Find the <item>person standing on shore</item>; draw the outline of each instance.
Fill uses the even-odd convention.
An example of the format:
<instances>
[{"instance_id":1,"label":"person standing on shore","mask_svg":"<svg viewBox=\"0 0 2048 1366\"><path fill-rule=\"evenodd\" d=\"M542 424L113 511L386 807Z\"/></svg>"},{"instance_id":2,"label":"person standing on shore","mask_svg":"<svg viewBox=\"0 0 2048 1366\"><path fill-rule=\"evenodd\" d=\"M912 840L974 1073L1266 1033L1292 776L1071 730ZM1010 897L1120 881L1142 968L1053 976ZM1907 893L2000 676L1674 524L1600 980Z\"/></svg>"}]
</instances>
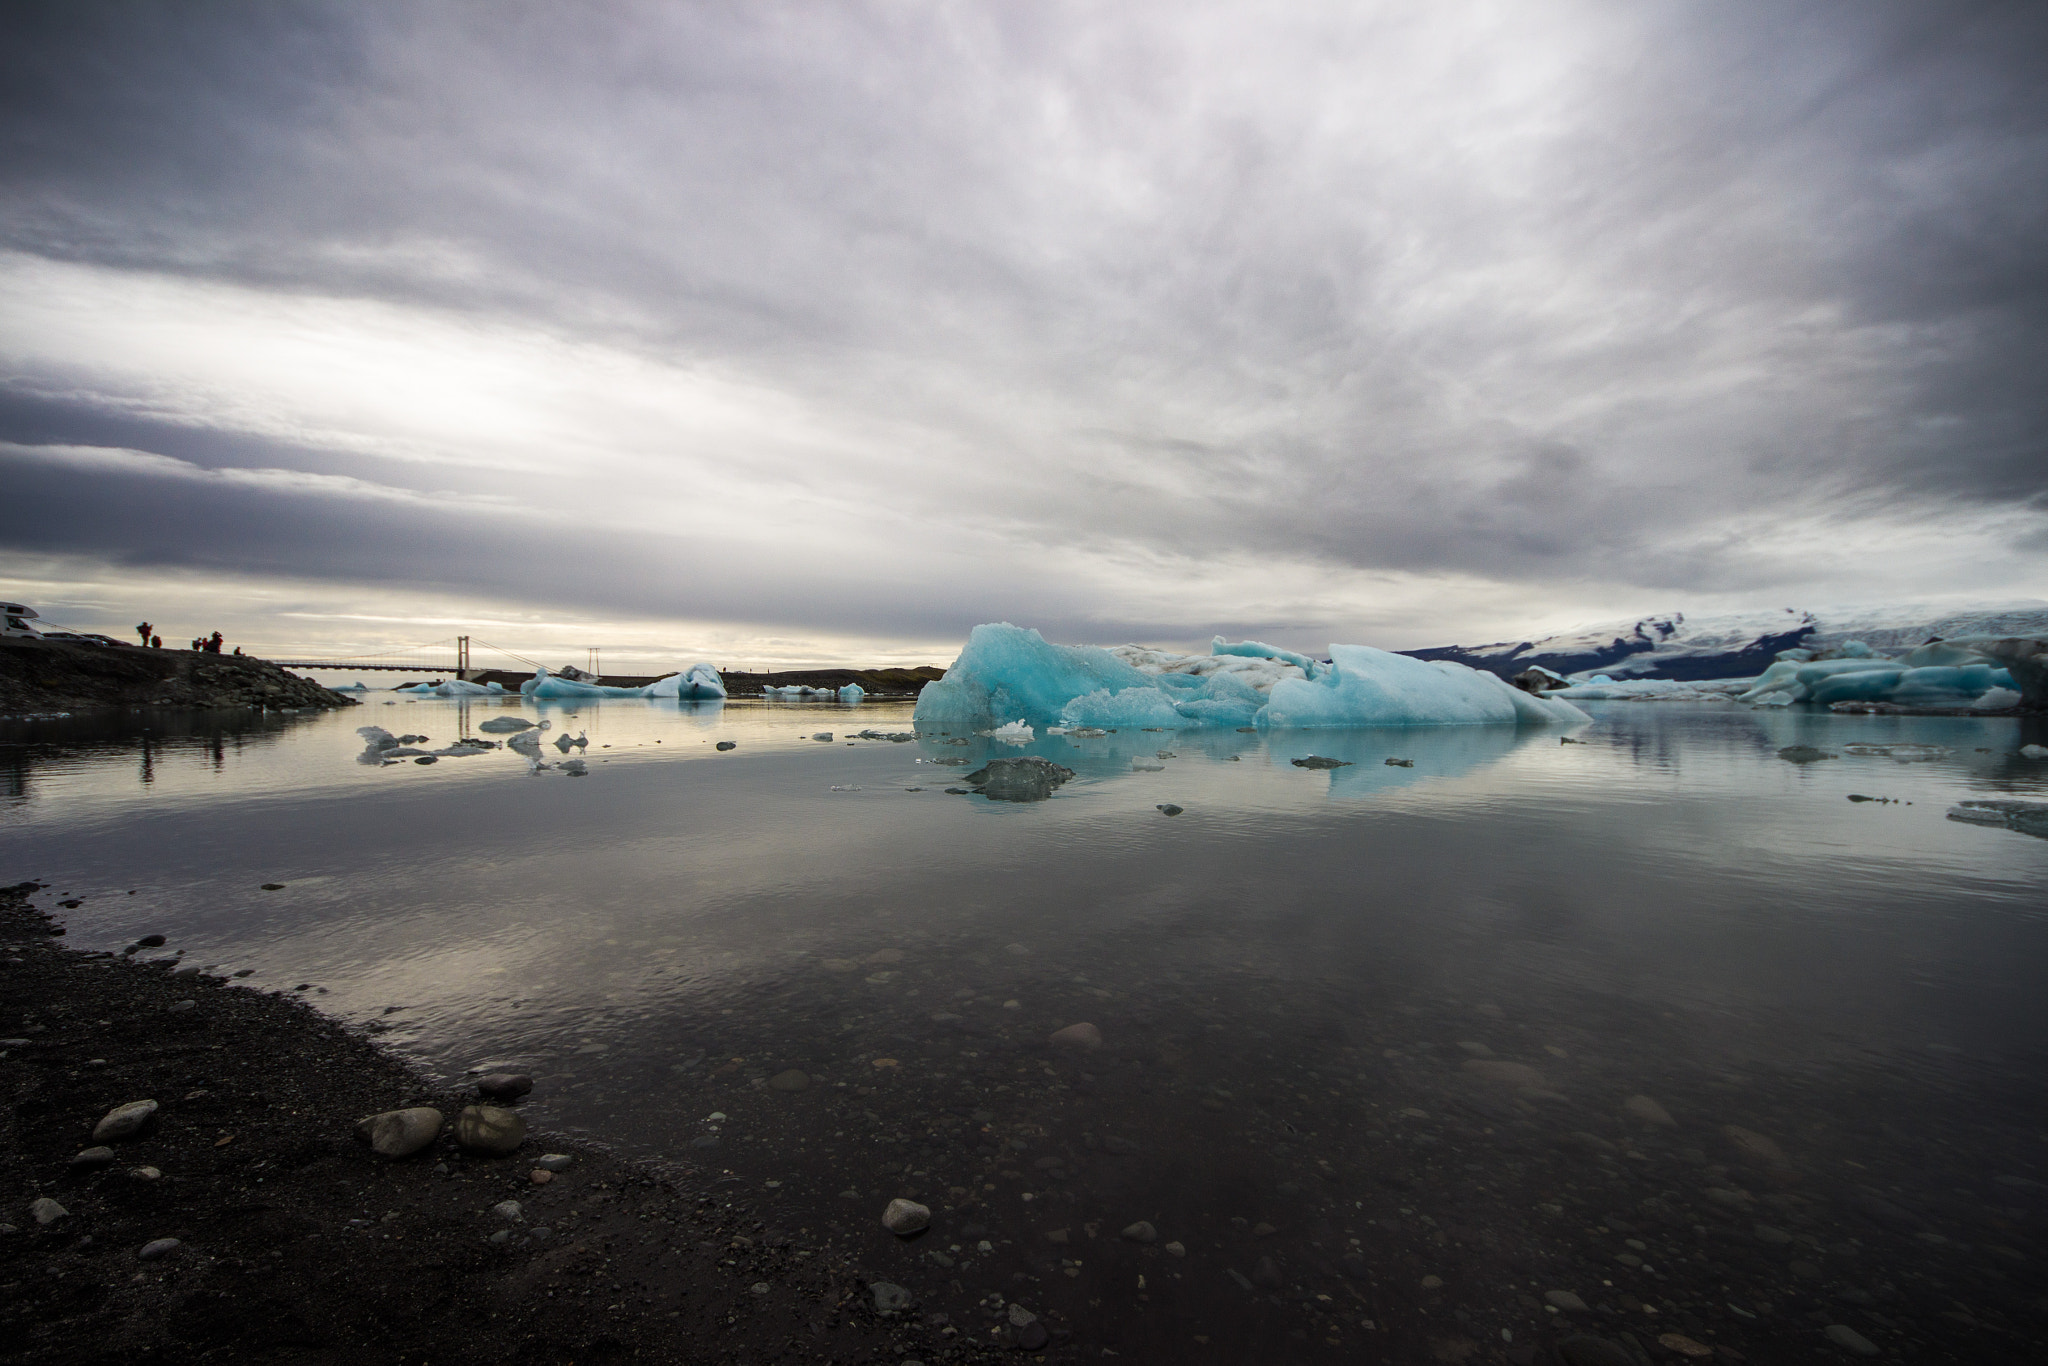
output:
<instances>
[{"instance_id":1,"label":"person standing on shore","mask_svg":"<svg viewBox=\"0 0 2048 1366\"><path fill-rule=\"evenodd\" d=\"M145 620L135 628L140 638L143 647L148 647L152 637L153 625Z\"/></svg>"}]
</instances>

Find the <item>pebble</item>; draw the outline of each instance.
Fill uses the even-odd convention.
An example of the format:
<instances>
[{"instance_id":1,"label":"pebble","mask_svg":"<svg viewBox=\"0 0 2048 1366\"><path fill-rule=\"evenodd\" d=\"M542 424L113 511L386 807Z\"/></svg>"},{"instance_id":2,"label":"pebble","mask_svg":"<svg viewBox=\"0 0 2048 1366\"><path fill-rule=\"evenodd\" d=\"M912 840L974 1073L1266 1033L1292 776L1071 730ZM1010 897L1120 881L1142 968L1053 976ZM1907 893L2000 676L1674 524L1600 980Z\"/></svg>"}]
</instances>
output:
<instances>
[{"instance_id":1,"label":"pebble","mask_svg":"<svg viewBox=\"0 0 2048 1366\"><path fill-rule=\"evenodd\" d=\"M1477 1058L1492 1058L1494 1054L1492 1049L1482 1042L1472 1041L1461 1041L1457 1046L1466 1053Z\"/></svg>"},{"instance_id":2,"label":"pebble","mask_svg":"<svg viewBox=\"0 0 2048 1366\"><path fill-rule=\"evenodd\" d=\"M876 1311L884 1315L891 1315L907 1311L914 1302L911 1293L902 1286L893 1283L877 1281L870 1285L870 1293Z\"/></svg>"},{"instance_id":3,"label":"pebble","mask_svg":"<svg viewBox=\"0 0 2048 1366\"><path fill-rule=\"evenodd\" d=\"M536 1160L535 1167L554 1173L558 1173L568 1169L573 1164L573 1158L566 1154L545 1154Z\"/></svg>"},{"instance_id":4,"label":"pebble","mask_svg":"<svg viewBox=\"0 0 2048 1366\"><path fill-rule=\"evenodd\" d=\"M1854 1354L1864 1356L1880 1356L1880 1349L1851 1327L1841 1324L1833 1324L1825 1328L1825 1335L1830 1341Z\"/></svg>"},{"instance_id":5,"label":"pebble","mask_svg":"<svg viewBox=\"0 0 2048 1366\"><path fill-rule=\"evenodd\" d=\"M122 1141L139 1135L152 1123L159 1108L158 1103L151 1099L127 1103L111 1110L96 1124L92 1136L97 1144Z\"/></svg>"},{"instance_id":6,"label":"pebble","mask_svg":"<svg viewBox=\"0 0 2048 1366\"><path fill-rule=\"evenodd\" d=\"M169 974L172 978L191 977L197 976L200 971L199 965L195 963L185 963L174 967Z\"/></svg>"},{"instance_id":7,"label":"pebble","mask_svg":"<svg viewBox=\"0 0 2048 1366\"><path fill-rule=\"evenodd\" d=\"M1269 1237L1275 1235L1278 1230L1274 1225L1266 1222L1260 1222L1253 1227L1252 1232L1254 1237Z\"/></svg>"},{"instance_id":8,"label":"pebble","mask_svg":"<svg viewBox=\"0 0 2048 1366\"><path fill-rule=\"evenodd\" d=\"M1277 1290L1284 1282L1284 1278L1272 1256L1261 1256L1255 1265L1250 1278L1254 1285Z\"/></svg>"},{"instance_id":9,"label":"pebble","mask_svg":"<svg viewBox=\"0 0 2048 1366\"><path fill-rule=\"evenodd\" d=\"M1622 1108L1625 1114L1642 1122L1665 1127L1676 1127L1676 1122L1662 1105L1648 1096L1637 1094L1624 1101Z\"/></svg>"},{"instance_id":10,"label":"pebble","mask_svg":"<svg viewBox=\"0 0 2048 1366\"><path fill-rule=\"evenodd\" d=\"M1123 1228L1120 1236L1127 1240L1147 1244L1155 1242L1158 1236L1156 1229L1150 1222L1140 1220Z\"/></svg>"},{"instance_id":11,"label":"pebble","mask_svg":"<svg viewBox=\"0 0 2048 1366\"><path fill-rule=\"evenodd\" d=\"M889 1231L900 1236L907 1236L929 1228L931 1212L927 1206L902 1198L890 1200L880 1221Z\"/></svg>"},{"instance_id":12,"label":"pebble","mask_svg":"<svg viewBox=\"0 0 2048 1366\"><path fill-rule=\"evenodd\" d=\"M173 1003L166 1008L169 1013L180 1013L196 1009L196 1000L184 999Z\"/></svg>"},{"instance_id":13,"label":"pebble","mask_svg":"<svg viewBox=\"0 0 2048 1366\"><path fill-rule=\"evenodd\" d=\"M1050 1035L1049 1042L1056 1047L1086 1050L1100 1049L1103 1038L1098 1027L1089 1022L1081 1022L1064 1027Z\"/></svg>"},{"instance_id":14,"label":"pebble","mask_svg":"<svg viewBox=\"0 0 2048 1366\"><path fill-rule=\"evenodd\" d=\"M1758 1240L1768 1245L1780 1246L1790 1244L1793 1240L1792 1235L1785 1231L1765 1224L1756 1224L1754 1228L1754 1234Z\"/></svg>"},{"instance_id":15,"label":"pebble","mask_svg":"<svg viewBox=\"0 0 2048 1366\"><path fill-rule=\"evenodd\" d=\"M791 1093L805 1091L810 1085L810 1079L806 1073L797 1069L789 1069L768 1078L767 1085L772 1089Z\"/></svg>"},{"instance_id":16,"label":"pebble","mask_svg":"<svg viewBox=\"0 0 2048 1366\"><path fill-rule=\"evenodd\" d=\"M523 1218L523 1208L519 1201L507 1200L498 1203L492 1207L492 1211L496 1214L510 1222L520 1222Z\"/></svg>"},{"instance_id":17,"label":"pebble","mask_svg":"<svg viewBox=\"0 0 2048 1366\"><path fill-rule=\"evenodd\" d=\"M1184 1258L1186 1254L1186 1247L1178 1241L1169 1241L1163 1245L1163 1250L1175 1258Z\"/></svg>"},{"instance_id":18,"label":"pebble","mask_svg":"<svg viewBox=\"0 0 2048 1366\"><path fill-rule=\"evenodd\" d=\"M1433 1290L1440 1289L1445 1283L1441 1277L1433 1274L1422 1277L1420 1283L1421 1287L1427 1290Z\"/></svg>"},{"instance_id":19,"label":"pebble","mask_svg":"<svg viewBox=\"0 0 2048 1366\"><path fill-rule=\"evenodd\" d=\"M115 1153L110 1147L96 1146L82 1150L71 1159L68 1165L75 1169L91 1169L110 1165L115 1159Z\"/></svg>"},{"instance_id":20,"label":"pebble","mask_svg":"<svg viewBox=\"0 0 2048 1366\"><path fill-rule=\"evenodd\" d=\"M1735 1125L1727 1125L1722 1127L1722 1133L1744 1159L1758 1165L1781 1170L1790 1168L1789 1160L1775 1141L1754 1131Z\"/></svg>"},{"instance_id":21,"label":"pebble","mask_svg":"<svg viewBox=\"0 0 2048 1366\"><path fill-rule=\"evenodd\" d=\"M138 938L134 943L135 947L142 948L162 947L167 941L165 936L161 934L151 934Z\"/></svg>"},{"instance_id":22,"label":"pebble","mask_svg":"<svg viewBox=\"0 0 2048 1366\"><path fill-rule=\"evenodd\" d=\"M137 1256L141 1261L152 1261L161 1259L182 1246L180 1239L167 1237L153 1240L143 1245L138 1251Z\"/></svg>"},{"instance_id":23,"label":"pebble","mask_svg":"<svg viewBox=\"0 0 2048 1366\"><path fill-rule=\"evenodd\" d=\"M153 1166L140 1166L129 1170L128 1175L131 1179L145 1181L154 1181L160 1179L162 1175L161 1171Z\"/></svg>"},{"instance_id":24,"label":"pebble","mask_svg":"<svg viewBox=\"0 0 2048 1366\"><path fill-rule=\"evenodd\" d=\"M1572 1292L1560 1290L1553 1290L1545 1293L1544 1298L1548 1304L1562 1311L1578 1313L1587 1312L1588 1307L1578 1295Z\"/></svg>"},{"instance_id":25,"label":"pebble","mask_svg":"<svg viewBox=\"0 0 2048 1366\"><path fill-rule=\"evenodd\" d=\"M530 1093L534 1084L532 1078L524 1074L499 1072L480 1077L475 1084L480 1095L487 1099L502 1101L514 1101Z\"/></svg>"},{"instance_id":26,"label":"pebble","mask_svg":"<svg viewBox=\"0 0 2048 1366\"><path fill-rule=\"evenodd\" d=\"M736 742L728 740L716 742L715 749L719 751L730 751L736 748Z\"/></svg>"},{"instance_id":27,"label":"pebble","mask_svg":"<svg viewBox=\"0 0 2048 1366\"><path fill-rule=\"evenodd\" d=\"M1674 1332L1658 1335L1657 1342L1668 1350L1676 1352L1683 1356L1697 1358L1706 1358L1714 1356L1714 1349L1691 1338Z\"/></svg>"},{"instance_id":28,"label":"pebble","mask_svg":"<svg viewBox=\"0 0 2048 1366\"><path fill-rule=\"evenodd\" d=\"M1548 1084L1542 1073L1529 1065L1511 1061L1475 1058L1468 1060L1461 1065L1465 1072L1482 1080L1504 1085L1537 1090L1548 1089Z\"/></svg>"},{"instance_id":29,"label":"pebble","mask_svg":"<svg viewBox=\"0 0 2048 1366\"><path fill-rule=\"evenodd\" d=\"M533 1185L544 1185L550 1183L554 1178L554 1173L545 1169L535 1168L529 1172L529 1179Z\"/></svg>"},{"instance_id":30,"label":"pebble","mask_svg":"<svg viewBox=\"0 0 2048 1366\"><path fill-rule=\"evenodd\" d=\"M69 1211L56 1201L47 1197L41 1197L32 1202L28 1207L31 1215L39 1226L46 1226L69 1215Z\"/></svg>"},{"instance_id":31,"label":"pebble","mask_svg":"<svg viewBox=\"0 0 2048 1366\"><path fill-rule=\"evenodd\" d=\"M507 1154L516 1150L524 1141L527 1126L524 1120L513 1110L490 1106L469 1106L462 1110L457 1122L456 1135L458 1141L464 1148L494 1154Z\"/></svg>"},{"instance_id":32,"label":"pebble","mask_svg":"<svg viewBox=\"0 0 2048 1366\"><path fill-rule=\"evenodd\" d=\"M432 1143L440 1131L444 1118L440 1110L429 1107L411 1107L370 1116L358 1121L354 1130L357 1139L369 1144L373 1152L389 1158L402 1158L419 1151Z\"/></svg>"}]
</instances>

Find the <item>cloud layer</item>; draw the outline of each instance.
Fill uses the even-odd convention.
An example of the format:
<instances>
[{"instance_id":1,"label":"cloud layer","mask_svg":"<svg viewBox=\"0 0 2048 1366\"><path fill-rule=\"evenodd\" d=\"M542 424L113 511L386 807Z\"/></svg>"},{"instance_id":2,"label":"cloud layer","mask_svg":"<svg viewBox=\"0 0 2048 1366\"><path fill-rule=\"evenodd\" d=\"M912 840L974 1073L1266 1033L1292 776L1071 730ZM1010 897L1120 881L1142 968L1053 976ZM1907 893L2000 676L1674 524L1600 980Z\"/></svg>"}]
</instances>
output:
<instances>
[{"instance_id":1,"label":"cloud layer","mask_svg":"<svg viewBox=\"0 0 2048 1366\"><path fill-rule=\"evenodd\" d=\"M1415 645L1649 607L2048 592L2048 86L2039 79L2048 15L2035 6L1397 5L1292 13L1263 6L142 5L13 6L0 27L0 458L21 508L0 536L0 571L63 598L65 574L107 584L186 573L213 585L291 585L329 606L428 588L458 612L713 628L734 640L845 640L901 652L1005 616L1072 638L1184 640L1224 628L1316 646L1336 637Z\"/></svg>"}]
</instances>

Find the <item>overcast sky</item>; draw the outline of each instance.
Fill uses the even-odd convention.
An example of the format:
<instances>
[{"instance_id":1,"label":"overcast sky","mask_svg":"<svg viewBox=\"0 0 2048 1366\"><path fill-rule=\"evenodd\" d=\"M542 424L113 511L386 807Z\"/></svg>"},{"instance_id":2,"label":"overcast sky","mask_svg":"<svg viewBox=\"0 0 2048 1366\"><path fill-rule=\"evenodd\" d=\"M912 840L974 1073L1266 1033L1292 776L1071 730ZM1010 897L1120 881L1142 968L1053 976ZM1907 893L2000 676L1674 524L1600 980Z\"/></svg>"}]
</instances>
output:
<instances>
[{"instance_id":1,"label":"overcast sky","mask_svg":"<svg viewBox=\"0 0 2048 1366\"><path fill-rule=\"evenodd\" d=\"M948 658L972 623L1007 618L1062 640L1198 642L1219 631L1293 645L1470 643L1638 611L2048 596L2048 5L1937 3L928 4L54 3L0 7L0 588L73 625L122 629L146 614L175 638L218 627L256 644L368 648L470 631L511 646L712 654L722 662Z\"/></svg>"}]
</instances>

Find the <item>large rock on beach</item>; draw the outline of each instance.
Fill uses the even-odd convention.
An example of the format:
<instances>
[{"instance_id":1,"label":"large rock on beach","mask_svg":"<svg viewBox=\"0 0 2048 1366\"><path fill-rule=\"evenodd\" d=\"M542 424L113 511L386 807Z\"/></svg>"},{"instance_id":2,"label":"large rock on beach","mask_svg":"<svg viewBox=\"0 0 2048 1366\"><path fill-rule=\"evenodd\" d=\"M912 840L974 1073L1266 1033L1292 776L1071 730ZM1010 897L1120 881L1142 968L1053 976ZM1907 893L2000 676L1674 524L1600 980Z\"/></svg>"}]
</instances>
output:
<instances>
[{"instance_id":1,"label":"large rock on beach","mask_svg":"<svg viewBox=\"0 0 2048 1366\"><path fill-rule=\"evenodd\" d=\"M124 1104L111 1110L95 1125L92 1136L95 1143L104 1144L123 1141L140 1135L153 1125L159 1106L153 1098Z\"/></svg>"},{"instance_id":2,"label":"large rock on beach","mask_svg":"<svg viewBox=\"0 0 2048 1366\"><path fill-rule=\"evenodd\" d=\"M359 1120L355 1126L355 1136L370 1146L373 1152L389 1158L402 1158L419 1151L432 1143L440 1131L445 1116L438 1110L430 1107L413 1107L381 1113Z\"/></svg>"},{"instance_id":3,"label":"large rock on beach","mask_svg":"<svg viewBox=\"0 0 2048 1366\"><path fill-rule=\"evenodd\" d=\"M883 1226L898 1236L907 1236L929 1228L931 1213L928 1207L908 1199L898 1198L891 1200L882 1217Z\"/></svg>"},{"instance_id":4,"label":"large rock on beach","mask_svg":"<svg viewBox=\"0 0 2048 1366\"><path fill-rule=\"evenodd\" d=\"M465 1107L458 1118L456 1131L457 1141L464 1149L496 1155L511 1154L522 1144L526 1135L526 1122L514 1111L500 1107L479 1105Z\"/></svg>"},{"instance_id":5,"label":"large rock on beach","mask_svg":"<svg viewBox=\"0 0 2048 1366\"><path fill-rule=\"evenodd\" d=\"M1081 1022L1064 1027L1050 1035L1049 1042L1055 1047L1091 1051L1101 1048L1103 1040L1099 1028L1092 1023Z\"/></svg>"}]
</instances>

